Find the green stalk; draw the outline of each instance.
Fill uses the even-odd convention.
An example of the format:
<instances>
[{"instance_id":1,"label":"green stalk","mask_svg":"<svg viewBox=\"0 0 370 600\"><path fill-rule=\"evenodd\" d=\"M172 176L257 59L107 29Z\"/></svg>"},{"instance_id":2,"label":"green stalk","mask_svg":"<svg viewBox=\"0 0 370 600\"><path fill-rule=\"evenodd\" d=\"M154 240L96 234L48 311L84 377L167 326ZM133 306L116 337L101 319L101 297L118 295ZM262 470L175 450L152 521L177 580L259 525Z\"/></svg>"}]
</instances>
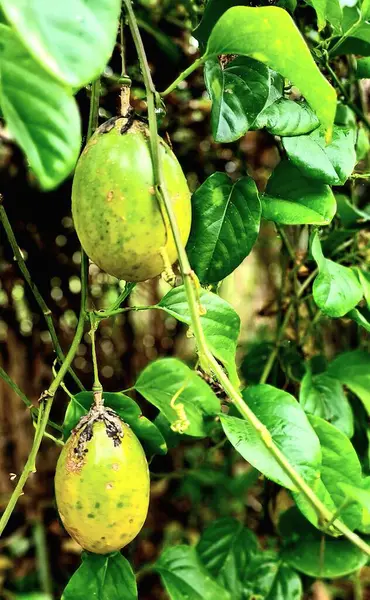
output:
<instances>
[{"instance_id":1,"label":"green stalk","mask_svg":"<svg viewBox=\"0 0 370 600\"><path fill-rule=\"evenodd\" d=\"M203 65L207 57L203 56L194 61L187 69L180 73L180 74L176 79L167 89L159 94L163 97L170 93L184 80L193 72L202 65Z\"/></svg>"},{"instance_id":2,"label":"green stalk","mask_svg":"<svg viewBox=\"0 0 370 600\"><path fill-rule=\"evenodd\" d=\"M5 231L16 261L23 276L26 282L30 288L37 303L42 312L51 337L52 343L60 364L63 362L65 357L59 342L54 325L51 311L46 304L36 285L33 281L30 274L18 245L4 207L2 204L2 196L0 193L0 219ZM84 391L84 387L79 379L71 368L69 370L70 374L80 389Z\"/></svg>"},{"instance_id":3,"label":"green stalk","mask_svg":"<svg viewBox=\"0 0 370 600\"><path fill-rule=\"evenodd\" d=\"M162 171L159 156L159 142L155 110L155 103L156 91L152 81L150 72L140 34L130 0L123 0L128 17L128 21L140 62L147 94L148 112L150 127L150 139L155 187L160 201L164 203L167 212L178 253L179 263L184 282L193 330L197 343L200 358L215 375L225 391L240 413L254 428L267 448L294 484L304 495L316 510L323 522L330 522L333 515L315 494L310 487L293 467L273 441L270 433L251 410L209 350L205 338L200 319L200 313L193 282L192 273L186 253L181 241L178 227L171 203L162 179ZM365 553L370 556L370 546L337 519L334 523L336 528Z\"/></svg>"}]
</instances>

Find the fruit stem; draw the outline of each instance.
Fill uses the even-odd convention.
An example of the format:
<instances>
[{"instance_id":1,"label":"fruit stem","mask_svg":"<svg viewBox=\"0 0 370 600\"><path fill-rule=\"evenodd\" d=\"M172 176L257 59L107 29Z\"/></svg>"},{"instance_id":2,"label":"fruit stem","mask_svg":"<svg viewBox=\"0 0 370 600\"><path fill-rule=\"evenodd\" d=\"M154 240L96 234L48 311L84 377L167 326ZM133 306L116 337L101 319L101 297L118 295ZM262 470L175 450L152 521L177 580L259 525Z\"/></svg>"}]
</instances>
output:
<instances>
[{"instance_id":1,"label":"fruit stem","mask_svg":"<svg viewBox=\"0 0 370 600\"><path fill-rule=\"evenodd\" d=\"M123 0L128 17L128 21L139 59L146 89L150 130L150 139L155 187L160 200L165 205L178 252L179 263L184 282L192 325L193 331L196 338L201 366L213 372L225 391L240 413L251 425L259 435L262 442L291 480L296 488L303 494L315 509L320 518L324 522L330 522L334 514L327 508L301 476L292 466L285 456L274 442L270 433L245 402L209 349L206 342L200 319L200 307L197 301L194 284L195 278L189 264L185 249L182 244L180 233L170 200L163 182L161 166L159 156L159 138L157 132L157 125L155 107L155 102L157 95L152 79L140 34L130 0ZM340 521L336 519L333 525L354 544L370 557L370 546Z\"/></svg>"},{"instance_id":2,"label":"fruit stem","mask_svg":"<svg viewBox=\"0 0 370 600\"><path fill-rule=\"evenodd\" d=\"M102 395L103 389L99 379L99 375L97 358L96 353L96 331L98 327L99 321L95 315L91 310L89 316L91 327L89 334L91 339L91 348L93 365L94 381L92 388L94 400L96 406L101 406L103 403Z\"/></svg>"}]
</instances>

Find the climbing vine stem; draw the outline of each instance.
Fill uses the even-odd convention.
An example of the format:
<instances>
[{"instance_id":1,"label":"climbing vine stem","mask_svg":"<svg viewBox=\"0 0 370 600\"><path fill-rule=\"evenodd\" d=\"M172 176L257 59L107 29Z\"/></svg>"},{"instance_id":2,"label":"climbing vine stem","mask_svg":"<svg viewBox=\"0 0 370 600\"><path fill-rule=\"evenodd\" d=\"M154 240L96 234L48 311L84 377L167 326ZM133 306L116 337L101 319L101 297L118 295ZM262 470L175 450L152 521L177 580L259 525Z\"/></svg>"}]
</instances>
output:
<instances>
[{"instance_id":1,"label":"climbing vine stem","mask_svg":"<svg viewBox=\"0 0 370 600\"><path fill-rule=\"evenodd\" d=\"M281 467L290 478L294 485L307 499L315 509L323 524L332 521L333 515L315 494L311 488L294 468L273 441L270 433L251 410L208 348L201 323L200 314L200 309L195 290L196 281L193 275L181 238L171 202L163 182L159 148L159 138L157 133L156 108L157 93L152 80L145 52L130 0L123 0L126 11L131 32L139 58L146 90L150 131L150 140L155 187L157 194L158 200L164 204L167 213L177 250L180 268L182 273L193 331L196 339L201 366L214 374L230 399L241 414L257 432L266 447ZM370 546L336 518L333 525L354 544L363 551L370 556Z\"/></svg>"}]
</instances>

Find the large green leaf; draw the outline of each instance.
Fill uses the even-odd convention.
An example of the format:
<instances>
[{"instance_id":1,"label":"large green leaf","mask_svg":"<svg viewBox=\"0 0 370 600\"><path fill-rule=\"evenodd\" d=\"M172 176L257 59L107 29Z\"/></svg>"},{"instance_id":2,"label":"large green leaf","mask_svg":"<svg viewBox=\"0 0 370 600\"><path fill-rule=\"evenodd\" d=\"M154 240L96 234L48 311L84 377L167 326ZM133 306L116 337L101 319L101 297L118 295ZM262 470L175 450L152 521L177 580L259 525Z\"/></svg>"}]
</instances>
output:
<instances>
[{"instance_id":1,"label":"large green leaf","mask_svg":"<svg viewBox=\"0 0 370 600\"><path fill-rule=\"evenodd\" d=\"M193 195L192 200L193 215L191 232L187 246L187 250L190 262L202 284L215 283L226 277L241 263L251 250L258 236L261 214L261 205L256 185L251 177L243 177L234 183L225 173L216 172L209 177L197 190Z\"/></svg>"},{"instance_id":2,"label":"large green leaf","mask_svg":"<svg viewBox=\"0 0 370 600\"><path fill-rule=\"evenodd\" d=\"M369 415L370 415L370 354L360 350L356 350L338 355L330 364L328 368L328 373L340 381L345 385L356 395L361 399Z\"/></svg>"},{"instance_id":3,"label":"large green leaf","mask_svg":"<svg viewBox=\"0 0 370 600\"><path fill-rule=\"evenodd\" d=\"M193 32L194 37L204 46L206 45L210 34L213 28L223 13L233 6L249 6L249 0L208 0L205 6L203 16L200 22Z\"/></svg>"},{"instance_id":4,"label":"large green leaf","mask_svg":"<svg viewBox=\"0 0 370 600\"><path fill-rule=\"evenodd\" d=\"M240 329L240 318L232 307L224 300L215 294L204 290L200 290L199 297L204 314L201 315L201 321L204 333L210 350L225 366L230 376L236 384L238 380L235 363L235 357L237 341ZM173 289L163 297L158 306L177 319L191 326L191 320L185 291L183 285Z\"/></svg>"},{"instance_id":5,"label":"large green leaf","mask_svg":"<svg viewBox=\"0 0 370 600\"><path fill-rule=\"evenodd\" d=\"M85 600L88 598L99 600L137 600L138 596L137 592L135 576L128 561L118 551L117 553L108 555L101 555L90 553L83 553L82 557L83 561L81 565L71 578L64 591L62 596L62 600Z\"/></svg>"},{"instance_id":6,"label":"large green leaf","mask_svg":"<svg viewBox=\"0 0 370 600\"><path fill-rule=\"evenodd\" d=\"M314 488L323 502L327 505L330 510L342 508L346 495L339 485L341 482L360 487L362 479L361 466L355 450L347 436L334 426L317 416L310 415L309 420L320 442L322 454L321 479ZM326 529L324 524L320 523L317 513L301 492L293 494L298 506L302 512L315 526ZM358 506L351 504L341 510L340 518L350 529L355 529L361 522L361 511Z\"/></svg>"},{"instance_id":7,"label":"large green leaf","mask_svg":"<svg viewBox=\"0 0 370 600\"><path fill-rule=\"evenodd\" d=\"M299 400L305 412L309 414L316 415L330 422L350 438L353 436L354 430L353 412L340 382L326 373L321 373L314 375L309 371L307 371L302 381Z\"/></svg>"},{"instance_id":8,"label":"large green leaf","mask_svg":"<svg viewBox=\"0 0 370 600\"><path fill-rule=\"evenodd\" d=\"M215 521L204 531L197 546L197 552L203 564L220 585L230 592L233 600L242 600L243 587L243 583L245 579L245 574L250 568L251 562L257 551L258 546L256 537L250 530L246 529L242 523L230 517L226 517Z\"/></svg>"},{"instance_id":9,"label":"large green leaf","mask_svg":"<svg viewBox=\"0 0 370 600\"><path fill-rule=\"evenodd\" d=\"M323 254L319 237L316 231L312 236L311 245L311 253L318 266L319 273L315 279L313 286L313 295L315 302L324 314L330 317L342 317L358 304L361 299L363 294L361 285L358 278L353 270L325 258Z\"/></svg>"},{"instance_id":10,"label":"large green leaf","mask_svg":"<svg viewBox=\"0 0 370 600\"><path fill-rule=\"evenodd\" d=\"M356 78L359 79L369 79L370 77L370 57L365 57L367 58L361 58L357 59Z\"/></svg>"},{"instance_id":11,"label":"large green leaf","mask_svg":"<svg viewBox=\"0 0 370 600\"><path fill-rule=\"evenodd\" d=\"M322 538L322 534L315 530L294 507L283 514L279 523L279 529L283 539L284 546L280 557L298 571L315 578L334 578L344 576L362 567L367 561L366 555L347 540L331 538Z\"/></svg>"},{"instance_id":12,"label":"large green leaf","mask_svg":"<svg viewBox=\"0 0 370 600\"><path fill-rule=\"evenodd\" d=\"M301 600L303 591L300 577L296 572L272 553L264 552L255 558L245 578L243 600L249 600L253 598L260 598L264 600Z\"/></svg>"},{"instance_id":13,"label":"large green leaf","mask_svg":"<svg viewBox=\"0 0 370 600\"><path fill-rule=\"evenodd\" d=\"M370 311L366 307L362 308L355 308L348 312L345 316L356 322L359 326L363 328L370 333Z\"/></svg>"},{"instance_id":14,"label":"large green leaf","mask_svg":"<svg viewBox=\"0 0 370 600\"><path fill-rule=\"evenodd\" d=\"M140 440L148 456L155 454L166 454L167 450L166 443L160 431L155 424L142 415L140 408L134 400L119 392L114 393L110 392L104 392L103 397L105 405L113 409L120 417L125 422L129 425L135 434ZM63 424L63 436L65 440L69 437L73 429L79 421L89 410L93 402L93 392L80 392L73 397L68 404Z\"/></svg>"},{"instance_id":15,"label":"large green leaf","mask_svg":"<svg viewBox=\"0 0 370 600\"><path fill-rule=\"evenodd\" d=\"M319 126L319 121L316 115L306 102L297 102L284 98L280 98L263 110L258 116L254 124L254 129L265 128L273 135L288 136L298 136L309 133Z\"/></svg>"},{"instance_id":16,"label":"large green leaf","mask_svg":"<svg viewBox=\"0 0 370 600\"><path fill-rule=\"evenodd\" d=\"M285 160L278 164L268 182L265 193L261 198L263 218L286 225L307 224L328 225L336 213L336 203L335 198L329 186L304 176L290 161Z\"/></svg>"},{"instance_id":17,"label":"large green leaf","mask_svg":"<svg viewBox=\"0 0 370 600\"><path fill-rule=\"evenodd\" d=\"M32 169L44 190L50 190L63 181L73 168L77 160L81 142L81 129L79 112L74 98L42 68L35 62L14 32L5 25L0 25L0 105L9 131L25 153Z\"/></svg>"},{"instance_id":18,"label":"large green leaf","mask_svg":"<svg viewBox=\"0 0 370 600\"><path fill-rule=\"evenodd\" d=\"M160 575L171 600L232 600L229 592L222 588L210 575L200 561L194 548L189 546L181 545L180 546L170 547L165 550L153 567Z\"/></svg>"},{"instance_id":19,"label":"large green leaf","mask_svg":"<svg viewBox=\"0 0 370 600\"><path fill-rule=\"evenodd\" d=\"M191 436L202 437L208 434L203 418L217 415L220 410L220 402L206 382L185 364L176 358L165 358L153 362L146 367L141 373L135 384L135 389L141 393L144 398L156 406L176 430Z\"/></svg>"},{"instance_id":20,"label":"large green leaf","mask_svg":"<svg viewBox=\"0 0 370 600\"><path fill-rule=\"evenodd\" d=\"M336 197L338 209L338 214L345 228L346 227L356 227L354 226L363 227L364 222L370 221L370 214L358 208L358 207L351 203L350 199L344 194L336 194Z\"/></svg>"},{"instance_id":21,"label":"large green leaf","mask_svg":"<svg viewBox=\"0 0 370 600\"><path fill-rule=\"evenodd\" d=\"M47 0L1 0L2 7L8 19L35 60L41 64L53 77L75 88L79 88L96 78L103 70L111 55L115 44L121 5L120 0L65 0L61 2L51 2Z\"/></svg>"},{"instance_id":22,"label":"large green leaf","mask_svg":"<svg viewBox=\"0 0 370 600\"><path fill-rule=\"evenodd\" d=\"M205 58L209 58L221 54L233 54L246 55L259 60L289 79L297 86L315 111L330 138L336 110L336 95L335 91L318 69L304 40L291 17L286 11L278 7L255 7L233 7L226 11L220 18L212 30L208 41Z\"/></svg>"},{"instance_id":23,"label":"large green leaf","mask_svg":"<svg viewBox=\"0 0 370 600\"><path fill-rule=\"evenodd\" d=\"M284 137L282 141L289 158L299 169L303 175L332 185L343 185L351 174L357 161L355 147L355 130L346 128L335 126L331 143L327 145L325 141L325 136L323 130L319 128L307 135L291 137Z\"/></svg>"},{"instance_id":24,"label":"large green leaf","mask_svg":"<svg viewBox=\"0 0 370 600\"><path fill-rule=\"evenodd\" d=\"M259 385L250 387L243 391L243 397L250 408L270 432L272 439L291 464L309 484L319 478L321 462L321 453L319 441L299 403L288 393L268 385ZM230 416L222 415L221 422L226 435L237 451L253 466L260 471L268 478L291 490L296 490L295 485L274 457L259 435L249 422L243 419Z\"/></svg>"},{"instance_id":25,"label":"large green leaf","mask_svg":"<svg viewBox=\"0 0 370 600\"><path fill-rule=\"evenodd\" d=\"M211 123L213 136L216 142L227 143L237 140L249 130L259 113L264 107L269 96L270 86L270 78L269 69L260 62L248 57L239 57L222 67L217 57L207 60L205 67L205 80L208 92L212 101Z\"/></svg>"}]
</instances>

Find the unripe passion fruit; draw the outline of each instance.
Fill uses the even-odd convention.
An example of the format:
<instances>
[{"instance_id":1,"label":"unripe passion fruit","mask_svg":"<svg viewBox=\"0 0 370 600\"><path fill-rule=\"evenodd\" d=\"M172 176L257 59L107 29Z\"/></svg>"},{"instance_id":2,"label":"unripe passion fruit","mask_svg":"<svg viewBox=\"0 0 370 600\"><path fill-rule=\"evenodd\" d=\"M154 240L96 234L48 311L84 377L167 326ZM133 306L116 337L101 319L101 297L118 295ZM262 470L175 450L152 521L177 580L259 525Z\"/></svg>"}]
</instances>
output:
<instances>
[{"instance_id":1,"label":"unripe passion fruit","mask_svg":"<svg viewBox=\"0 0 370 600\"><path fill-rule=\"evenodd\" d=\"M118 550L129 543L140 532L147 515L149 499L149 474L145 454L139 441L128 425L122 422L112 410L102 408L98 417L89 415L83 418L66 443L60 455L57 465L55 480L56 501L61 519L69 534L85 549L98 554L104 554Z\"/></svg>"},{"instance_id":2,"label":"unripe passion fruit","mask_svg":"<svg viewBox=\"0 0 370 600\"><path fill-rule=\"evenodd\" d=\"M149 141L149 130L145 124L135 121L125 134L120 132L126 121L123 117L116 120L111 129L105 133L104 125L97 130L86 146L77 164L72 188L72 211L75 227L82 246L90 259L106 272L127 281L143 281L159 274L176 261L177 255L174 241L167 218L165 225L154 187L154 180ZM187 243L191 221L190 193L182 170L174 154L164 141L160 138L160 151L163 168L164 183L172 204L179 227L183 244ZM168 265L164 259L165 254L168 258Z\"/></svg>"}]
</instances>

